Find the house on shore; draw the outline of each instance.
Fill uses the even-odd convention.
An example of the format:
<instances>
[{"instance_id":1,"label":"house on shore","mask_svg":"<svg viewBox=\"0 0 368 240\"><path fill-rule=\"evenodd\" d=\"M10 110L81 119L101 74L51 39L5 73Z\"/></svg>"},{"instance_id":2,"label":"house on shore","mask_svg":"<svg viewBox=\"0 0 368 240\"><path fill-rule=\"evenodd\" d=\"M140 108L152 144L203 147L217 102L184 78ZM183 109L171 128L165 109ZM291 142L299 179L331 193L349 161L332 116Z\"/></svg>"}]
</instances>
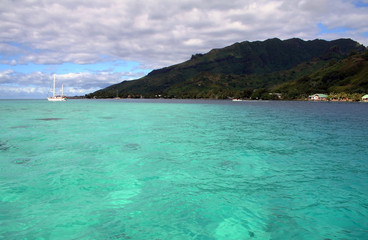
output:
<instances>
[{"instance_id":1,"label":"house on shore","mask_svg":"<svg viewBox=\"0 0 368 240\"><path fill-rule=\"evenodd\" d=\"M280 93L269 93L269 96L279 98L277 99L282 99L282 94Z\"/></svg>"},{"instance_id":2,"label":"house on shore","mask_svg":"<svg viewBox=\"0 0 368 240\"><path fill-rule=\"evenodd\" d=\"M325 94L321 94L317 93L317 94L310 95L308 98L309 101L327 101L327 97L329 97Z\"/></svg>"},{"instance_id":3,"label":"house on shore","mask_svg":"<svg viewBox=\"0 0 368 240\"><path fill-rule=\"evenodd\" d=\"M363 96L362 99L363 102L368 102L368 94L367 94Z\"/></svg>"}]
</instances>

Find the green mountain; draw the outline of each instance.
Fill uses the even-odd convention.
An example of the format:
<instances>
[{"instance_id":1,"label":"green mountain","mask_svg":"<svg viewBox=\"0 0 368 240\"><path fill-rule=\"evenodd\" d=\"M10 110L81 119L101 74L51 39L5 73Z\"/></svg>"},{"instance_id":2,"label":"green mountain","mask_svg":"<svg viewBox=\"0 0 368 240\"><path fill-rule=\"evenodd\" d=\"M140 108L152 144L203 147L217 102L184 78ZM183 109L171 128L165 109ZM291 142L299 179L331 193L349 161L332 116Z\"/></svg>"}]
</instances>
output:
<instances>
[{"instance_id":1,"label":"green mountain","mask_svg":"<svg viewBox=\"0 0 368 240\"><path fill-rule=\"evenodd\" d=\"M287 82L273 88L273 91L282 92L286 98L295 98L299 96L305 96L315 93L339 93L344 93L348 94L359 93L359 94L368 93L368 49L358 54L351 53L349 57L339 60L332 60L326 65L315 72L292 81Z\"/></svg>"},{"instance_id":2,"label":"green mountain","mask_svg":"<svg viewBox=\"0 0 368 240\"><path fill-rule=\"evenodd\" d=\"M185 62L153 71L144 77L137 80L125 81L87 95L87 97L108 98L119 96L120 97L151 97L202 98L250 97L255 94L262 93L277 86L277 89L288 89L287 85L280 85L286 82L294 81L314 73L325 67L333 61L338 62L355 52L359 53L365 50L364 46L350 39L340 39L332 41L319 40L307 41L295 38L287 40L272 39L261 41L236 43L230 46L220 49L214 49L205 54L198 54L192 55L191 59Z\"/></svg>"}]
</instances>

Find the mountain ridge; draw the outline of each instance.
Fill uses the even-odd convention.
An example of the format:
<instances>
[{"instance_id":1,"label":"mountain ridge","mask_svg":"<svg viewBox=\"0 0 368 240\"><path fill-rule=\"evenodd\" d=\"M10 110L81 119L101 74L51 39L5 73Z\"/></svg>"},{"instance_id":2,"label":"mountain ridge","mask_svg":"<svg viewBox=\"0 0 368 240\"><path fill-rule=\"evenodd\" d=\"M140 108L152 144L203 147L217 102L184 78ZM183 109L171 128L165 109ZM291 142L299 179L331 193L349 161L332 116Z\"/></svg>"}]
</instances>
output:
<instances>
[{"instance_id":1,"label":"mountain ridge","mask_svg":"<svg viewBox=\"0 0 368 240\"><path fill-rule=\"evenodd\" d=\"M194 54L191 58L184 62L152 71L140 79L121 82L87 95L87 97L107 98L114 97L154 97L161 96L175 98L221 98L234 97L246 89L257 89L262 88L273 89L274 87L289 81L295 81L300 78L317 71L333 60L337 61L346 58L353 52L359 53L364 51L365 47L357 42L350 39L338 39L330 41L318 39L305 41L298 38L283 40L272 38L264 41L248 42L250 41L238 42L226 47L214 49L204 54ZM293 71L294 76L287 71Z\"/></svg>"}]
</instances>

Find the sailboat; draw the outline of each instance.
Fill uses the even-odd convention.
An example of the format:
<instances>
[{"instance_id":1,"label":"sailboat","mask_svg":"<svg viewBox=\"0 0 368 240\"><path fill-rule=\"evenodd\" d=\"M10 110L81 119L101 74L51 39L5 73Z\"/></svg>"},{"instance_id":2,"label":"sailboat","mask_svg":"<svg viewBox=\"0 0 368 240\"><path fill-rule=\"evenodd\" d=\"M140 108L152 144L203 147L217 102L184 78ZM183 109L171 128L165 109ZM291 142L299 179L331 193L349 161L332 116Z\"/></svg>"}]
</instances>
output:
<instances>
[{"instance_id":1,"label":"sailboat","mask_svg":"<svg viewBox=\"0 0 368 240\"><path fill-rule=\"evenodd\" d=\"M63 86L62 84L61 91L61 95L56 95L55 92L55 73L53 76L53 88L52 93L53 93L52 97L48 97L48 99L47 97L48 101L66 101L66 97L63 96Z\"/></svg>"},{"instance_id":2,"label":"sailboat","mask_svg":"<svg viewBox=\"0 0 368 240\"><path fill-rule=\"evenodd\" d=\"M118 90L116 90L116 97L113 99L118 99L116 100L120 99L120 98L118 94Z\"/></svg>"}]
</instances>

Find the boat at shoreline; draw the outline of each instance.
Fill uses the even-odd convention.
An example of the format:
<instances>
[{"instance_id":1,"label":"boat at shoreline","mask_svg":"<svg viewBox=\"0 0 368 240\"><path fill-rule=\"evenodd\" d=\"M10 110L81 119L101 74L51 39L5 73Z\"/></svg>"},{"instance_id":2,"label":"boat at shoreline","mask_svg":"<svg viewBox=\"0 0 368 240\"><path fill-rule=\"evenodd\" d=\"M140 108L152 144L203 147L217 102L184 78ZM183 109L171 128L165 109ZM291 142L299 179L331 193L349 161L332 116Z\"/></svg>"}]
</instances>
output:
<instances>
[{"instance_id":1,"label":"boat at shoreline","mask_svg":"<svg viewBox=\"0 0 368 240\"><path fill-rule=\"evenodd\" d=\"M61 87L61 93L60 95L56 95L55 92L55 73L53 76L53 88L52 93L53 93L52 97L47 97L48 101L66 101L66 97L64 96L63 95L63 84Z\"/></svg>"}]
</instances>

